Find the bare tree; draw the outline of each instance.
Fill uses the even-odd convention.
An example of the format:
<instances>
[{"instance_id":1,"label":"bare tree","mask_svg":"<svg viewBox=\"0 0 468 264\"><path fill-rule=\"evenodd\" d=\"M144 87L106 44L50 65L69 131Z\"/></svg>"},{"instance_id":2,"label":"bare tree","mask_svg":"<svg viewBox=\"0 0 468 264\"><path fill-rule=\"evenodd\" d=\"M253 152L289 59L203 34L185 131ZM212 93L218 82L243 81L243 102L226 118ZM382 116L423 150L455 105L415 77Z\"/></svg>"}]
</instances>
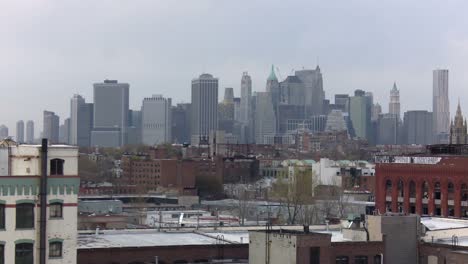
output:
<instances>
[{"instance_id":1,"label":"bare tree","mask_svg":"<svg viewBox=\"0 0 468 264\"><path fill-rule=\"evenodd\" d=\"M311 214L310 210L313 210L313 207L308 207L314 203L314 196L313 196L317 181L311 168L305 167L295 167L290 169L288 177L279 177L273 187L273 196L281 203L287 214L287 224L296 224L300 215L306 218ZM303 208L307 208L305 212ZM304 213L300 213L304 211Z\"/></svg>"}]
</instances>

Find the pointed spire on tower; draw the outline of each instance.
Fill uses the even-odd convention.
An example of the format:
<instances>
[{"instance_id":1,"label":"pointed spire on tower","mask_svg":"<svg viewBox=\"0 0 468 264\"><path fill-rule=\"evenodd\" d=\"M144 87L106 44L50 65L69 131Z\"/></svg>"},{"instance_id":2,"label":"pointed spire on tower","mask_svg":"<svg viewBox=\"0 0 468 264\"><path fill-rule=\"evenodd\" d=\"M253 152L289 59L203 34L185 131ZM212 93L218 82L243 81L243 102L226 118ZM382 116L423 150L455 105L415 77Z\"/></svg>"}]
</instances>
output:
<instances>
[{"instance_id":1,"label":"pointed spire on tower","mask_svg":"<svg viewBox=\"0 0 468 264\"><path fill-rule=\"evenodd\" d=\"M278 80L275 73L274 69L274 65L272 63L271 70L270 74L267 80L270 81L278 81Z\"/></svg>"},{"instance_id":2,"label":"pointed spire on tower","mask_svg":"<svg viewBox=\"0 0 468 264\"><path fill-rule=\"evenodd\" d=\"M396 83L395 81L392 89L392 91L394 91L398 90L396 84Z\"/></svg>"}]
</instances>

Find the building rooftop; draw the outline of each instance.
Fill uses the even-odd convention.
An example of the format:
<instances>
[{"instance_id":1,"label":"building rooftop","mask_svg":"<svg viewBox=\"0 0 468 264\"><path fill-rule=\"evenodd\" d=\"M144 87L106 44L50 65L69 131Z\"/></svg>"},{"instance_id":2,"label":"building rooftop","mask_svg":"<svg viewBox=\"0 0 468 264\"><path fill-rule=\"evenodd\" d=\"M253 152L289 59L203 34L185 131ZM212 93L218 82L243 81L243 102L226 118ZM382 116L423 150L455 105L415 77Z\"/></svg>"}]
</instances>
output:
<instances>
[{"instance_id":1,"label":"building rooftop","mask_svg":"<svg viewBox=\"0 0 468 264\"><path fill-rule=\"evenodd\" d=\"M468 228L468 220L458 219L445 218L437 217L422 217L421 219L421 223L430 231L442 230L453 229Z\"/></svg>"},{"instance_id":2,"label":"building rooftop","mask_svg":"<svg viewBox=\"0 0 468 264\"><path fill-rule=\"evenodd\" d=\"M153 230L149 231L137 231L133 230L113 231L109 231L100 231L98 235L92 234L80 234L78 237L78 249L106 248L137 247L179 246L184 245L202 245L225 244L249 244L249 236L247 231L212 232L157 232Z\"/></svg>"}]
</instances>

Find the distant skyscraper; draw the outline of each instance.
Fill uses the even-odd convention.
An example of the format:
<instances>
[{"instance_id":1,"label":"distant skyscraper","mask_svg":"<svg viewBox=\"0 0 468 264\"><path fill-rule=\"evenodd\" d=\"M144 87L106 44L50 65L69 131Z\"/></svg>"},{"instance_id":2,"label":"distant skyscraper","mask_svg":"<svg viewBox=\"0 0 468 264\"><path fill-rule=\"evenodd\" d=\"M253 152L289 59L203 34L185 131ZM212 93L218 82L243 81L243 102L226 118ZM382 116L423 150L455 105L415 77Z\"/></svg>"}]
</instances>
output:
<instances>
[{"instance_id":1,"label":"distant skyscraper","mask_svg":"<svg viewBox=\"0 0 468 264\"><path fill-rule=\"evenodd\" d=\"M243 72L241 80L241 96L240 107L241 135L241 142L246 143L250 143L254 142L254 127L253 120L254 116L252 105L253 107L252 94L252 82L251 77L247 72Z\"/></svg>"},{"instance_id":2,"label":"distant skyscraper","mask_svg":"<svg viewBox=\"0 0 468 264\"><path fill-rule=\"evenodd\" d=\"M129 98L129 83L120 83L116 80L106 80L102 83L94 83L94 121L93 130L91 134L91 146L114 147L118 147L127 144L128 128Z\"/></svg>"},{"instance_id":3,"label":"distant skyscraper","mask_svg":"<svg viewBox=\"0 0 468 264\"><path fill-rule=\"evenodd\" d=\"M399 119L400 121L400 98L399 91L397 88L396 84L395 82L392 89L390 92L389 112L391 114L397 115L396 116L398 121Z\"/></svg>"},{"instance_id":4,"label":"distant skyscraper","mask_svg":"<svg viewBox=\"0 0 468 264\"><path fill-rule=\"evenodd\" d=\"M129 119L128 123L129 123L127 144L134 145L142 144L142 111L140 110L129 110Z\"/></svg>"},{"instance_id":5,"label":"distant skyscraper","mask_svg":"<svg viewBox=\"0 0 468 264\"><path fill-rule=\"evenodd\" d=\"M449 132L450 122L449 98L448 95L448 83L449 73L447 69L438 69L433 71L433 131L436 144L437 143L449 143L445 141L447 141Z\"/></svg>"},{"instance_id":6,"label":"distant skyscraper","mask_svg":"<svg viewBox=\"0 0 468 264\"><path fill-rule=\"evenodd\" d=\"M382 108L380 104L378 103L374 104L373 103L372 109L371 120L373 121L377 121L379 118L379 116L382 112Z\"/></svg>"},{"instance_id":7,"label":"distant skyscraper","mask_svg":"<svg viewBox=\"0 0 468 264\"><path fill-rule=\"evenodd\" d=\"M371 108L372 104L370 95L361 90L355 90L355 96L350 98L350 116L355 133L358 138L366 139L370 139L371 115Z\"/></svg>"},{"instance_id":8,"label":"distant skyscraper","mask_svg":"<svg viewBox=\"0 0 468 264\"><path fill-rule=\"evenodd\" d=\"M218 105L218 130L221 130L226 132L227 133L233 133L234 127L234 95L233 88L225 88L224 100Z\"/></svg>"},{"instance_id":9,"label":"distant skyscraper","mask_svg":"<svg viewBox=\"0 0 468 264\"><path fill-rule=\"evenodd\" d=\"M340 110L332 110L328 115L325 127L325 131L329 132L334 131L347 131L347 127L345 118L342 111Z\"/></svg>"},{"instance_id":10,"label":"distant skyscraper","mask_svg":"<svg viewBox=\"0 0 468 264\"><path fill-rule=\"evenodd\" d=\"M268 92L257 92L255 97L256 99L255 125L255 140L257 144L264 144L267 142L266 138L275 136L277 131L276 126L276 118L273 106L272 99L272 94Z\"/></svg>"},{"instance_id":11,"label":"distant skyscraper","mask_svg":"<svg viewBox=\"0 0 468 264\"><path fill-rule=\"evenodd\" d=\"M2 140L8 137L9 137L9 132L8 127L4 125L0 125L0 140Z\"/></svg>"},{"instance_id":12,"label":"distant skyscraper","mask_svg":"<svg viewBox=\"0 0 468 264\"><path fill-rule=\"evenodd\" d=\"M325 94L323 88L323 81L322 74L318 65L315 70L303 70L295 71L295 75L299 78L304 85L305 89L305 103L307 107L306 117L313 115L319 115L324 114L323 111L324 110L323 103L325 98Z\"/></svg>"},{"instance_id":13,"label":"distant skyscraper","mask_svg":"<svg viewBox=\"0 0 468 264\"><path fill-rule=\"evenodd\" d=\"M171 142L171 130L172 126L171 115L171 98L165 98L161 95L153 95L152 97L144 98L142 105L142 143L146 145L156 145Z\"/></svg>"},{"instance_id":14,"label":"distant skyscraper","mask_svg":"<svg viewBox=\"0 0 468 264\"><path fill-rule=\"evenodd\" d=\"M460 103L458 103L458 105L456 115L454 119L451 124L450 131L450 144L468 144L467 125L466 119L464 120L461 110Z\"/></svg>"},{"instance_id":15,"label":"distant skyscraper","mask_svg":"<svg viewBox=\"0 0 468 264\"><path fill-rule=\"evenodd\" d=\"M69 143L70 137L70 118L66 118L68 119L65 119L63 124L59 126L59 142L63 144L71 144Z\"/></svg>"},{"instance_id":16,"label":"distant skyscraper","mask_svg":"<svg viewBox=\"0 0 468 264\"><path fill-rule=\"evenodd\" d=\"M394 145L398 144L398 139L399 123L397 117L397 115L388 113L390 114L381 114L378 120L377 125L377 144L380 145Z\"/></svg>"},{"instance_id":17,"label":"distant skyscraper","mask_svg":"<svg viewBox=\"0 0 468 264\"><path fill-rule=\"evenodd\" d=\"M190 132L191 108L191 104L186 103L184 104L178 104L172 107L172 139L174 143L190 143L190 136L191 136Z\"/></svg>"},{"instance_id":18,"label":"distant skyscraper","mask_svg":"<svg viewBox=\"0 0 468 264\"><path fill-rule=\"evenodd\" d=\"M19 143L23 143L25 142L24 137L24 122L23 120L19 120L16 124L16 142Z\"/></svg>"},{"instance_id":19,"label":"distant skyscraper","mask_svg":"<svg viewBox=\"0 0 468 264\"><path fill-rule=\"evenodd\" d=\"M85 103L85 99L80 95L76 94L71 98L70 103L70 119L69 136L69 140L71 145L78 145L78 141L79 113L80 109Z\"/></svg>"},{"instance_id":20,"label":"distant skyscraper","mask_svg":"<svg viewBox=\"0 0 468 264\"><path fill-rule=\"evenodd\" d=\"M191 99L192 114L191 127L191 138L192 144L199 144L201 139L208 139L211 131L216 131L218 126L218 79L207 73L201 75L197 78L192 80Z\"/></svg>"},{"instance_id":21,"label":"distant skyscraper","mask_svg":"<svg viewBox=\"0 0 468 264\"><path fill-rule=\"evenodd\" d=\"M349 113L349 104L350 98L348 94L336 94L335 97L335 103L336 107L343 111L345 113Z\"/></svg>"},{"instance_id":22,"label":"distant skyscraper","mask_svg":"<svg viewBox=\"0 0 468 264\"><path fill-rule=\"evenodd\" d=\"M404 127L403 131L404 139L404 143L409 144L414 144L427 145L433 143L433 117L431 112L425 111L419 110L421 111L408 111L404 113Z\"/></svg>"},{"instance_id":23,"label":"distant skyscraper","mask_svg":"<svg viewBox=\"0 0 468 264\"><path fill-rule=\"evenodd\" d=\"M54 112L48 111L44 111L43 114L43 133L42 137L45 138L49 139L50 144L51 143L59 143L59 133L60 121L59 116L57 116Z\"/></svg>"},{"instance_id":24,"label":"distant skyscraper","mask_svg":"<svg viewBox=\"0 0 468 264\"><path fill-rule=\"evenodd\" d=\"M231 87L226 87L224 93L224 102L227 103L233 103L234 97L234 89Z\"/></svg>"},{"instance_id":25,"label":"distant skyscraper","mask_svg":"<svg viewBox=\"0 0 468 264\"><path fill-rule=\"evenodd\" d=\"M26 143L30 144L34 143L34 122L32 120L28 120L26 124Z\"/></svg>"}]
</instances>

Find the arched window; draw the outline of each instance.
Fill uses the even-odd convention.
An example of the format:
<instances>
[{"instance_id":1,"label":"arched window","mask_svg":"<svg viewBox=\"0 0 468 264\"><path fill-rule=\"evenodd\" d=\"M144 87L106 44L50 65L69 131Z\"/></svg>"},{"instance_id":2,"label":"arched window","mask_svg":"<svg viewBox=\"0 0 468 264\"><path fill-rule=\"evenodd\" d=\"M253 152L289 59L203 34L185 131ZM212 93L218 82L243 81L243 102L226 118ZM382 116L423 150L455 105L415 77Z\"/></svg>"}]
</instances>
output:
<instances>
[{"instance_id":1,"label":"arched window","mask_svg":"<svg viewBox=\"0 0 468 264\"><path fill-rule=\"evenodd\" d=\"M34 264L33 244L31 243L19 243L15 245L15 264Z\"/></svg>"},{"instance_id":2,"label":"arched window","mask_svg":"<svg viewBox=\"0 0 468 264\"><path fill-rule=\"evenodd\" d=\"M434 199L439 200L441 199L441 186L439 182L436 182L434 185Z\"/></svg>"},{"instance_id":3,"label":"arched window","mask_svg":"<svg viewBox=\"0 0 468 264\"><path fill-rule=\"evenodd\" d=\"M423 182L422 189L423 199L428 199L429 197L429 186L428 182L424 181L426 182Z\"/></svg>"},{"instance_id":4,"label":"arched window","mask_svg":"<svg viewBox=\"0 0 468 264\"><path fill-rule=\"evenodd\" d=\"M447 187L448 191L448 200L454 200L455 188L453 183L451 182L449 182Z\"/></svg>"},{"instance_id":5,"label":"arched window","mask_svg":"<svg viewBox=\"0 0 468 264\"><path fill-rule=\"evenodd\" d=\"M410 181L409 188L409 197L411 198L415 198L416 196L416 185L414 181Z\"/></svg>"},{"instance_id":6,"label":"arched window","mask_svg":"<svg viewBox=\"0 0 468 264\"><path fill-rule=\"evenodd\" d=\"M403 197L404 195L404 184L402 180L399 180L398 183L397 187L398 193L398 197Z\"/></svg>"},{"instance_id":7,"label":"arched window","mask_svg":"<svg viewBox=\"0 0 468 264\"><path fill-rule=\"evenodd\" d=\"M392 188L392 184L391 180L387 180L386 183L385 187L386 191L386 196L391 196Z\"/></svg>"},{"instance_id":8,"label":"arched window","mask_svg":"<svg viewBox=\"0 0 468 264\"><path fill-rule=\"evenodd\" d=\"M63 175L64 173L64 160L62 159L53 159L51 160L50 161L50 175Z\"/></svg>"}]
</instances>

